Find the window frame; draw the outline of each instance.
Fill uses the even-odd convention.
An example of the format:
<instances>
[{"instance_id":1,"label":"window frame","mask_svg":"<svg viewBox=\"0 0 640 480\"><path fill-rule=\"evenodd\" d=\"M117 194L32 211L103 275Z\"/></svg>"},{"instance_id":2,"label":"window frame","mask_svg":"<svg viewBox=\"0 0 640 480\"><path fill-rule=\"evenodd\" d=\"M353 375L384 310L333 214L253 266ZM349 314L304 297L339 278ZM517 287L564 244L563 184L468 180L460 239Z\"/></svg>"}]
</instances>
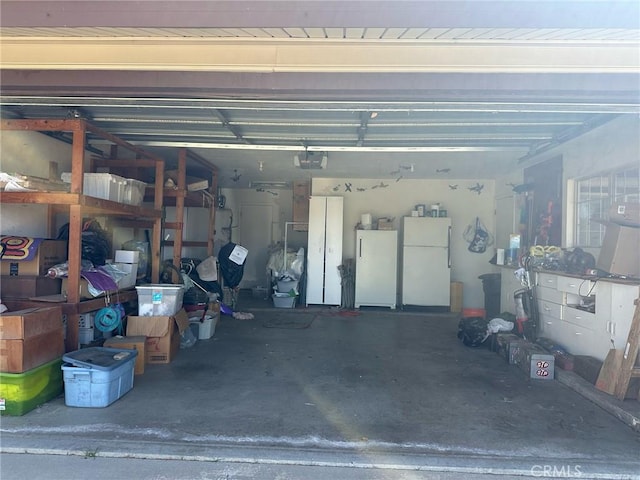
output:
<instances>
[{"instance_id":1,"label":"window frame","mask_svg":"<svg viewBox=\"0 0 640 480\"><path fill-rule=\"evenodd\" d=\"M640 166L629 164L614 169L574 179L570 184L571 197L573 202L571 210L574 216L571 223L573 231L571 236L574 246L589 249L601 247L606 227L606 223L609 219L609 212L612 205L625 202L640 202ZM592 198L588 196L589 190L595 190L598 186L600 190L592 192ZM581 214L580 209L587 209L588 215ZM585 189L583 185L587 182L591 182L591 186ZM585 198L580 197L585 192Z\"/></svg>"}]
</instances>

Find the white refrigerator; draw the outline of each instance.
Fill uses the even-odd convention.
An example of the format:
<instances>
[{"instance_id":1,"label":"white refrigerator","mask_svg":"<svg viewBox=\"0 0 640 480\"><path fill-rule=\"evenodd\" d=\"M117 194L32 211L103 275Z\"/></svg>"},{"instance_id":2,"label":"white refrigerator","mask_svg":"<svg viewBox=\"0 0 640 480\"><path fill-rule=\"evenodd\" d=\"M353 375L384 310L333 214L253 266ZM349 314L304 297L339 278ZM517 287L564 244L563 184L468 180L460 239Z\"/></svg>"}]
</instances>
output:
<instances>
[{"instance_id":1,"label":"white refrigerator","mask_svg":"<svg viewBox=\"0 0 640 480\"><path fill-rule=\"evenodd\" d=\"M355 304L355 308L362 306L380 306L395 309L397 300L397 278L398 234L396 230L357 230L356 245Z\"/></svg>"},{"instance_id":2,"label":"white refrigerator","mask_svg":"<svg viewBox=\"0 0 640 480\"><path fill-rule=\"evenodd\" d=\"M416 217L403 217L402 265L402 305L431 306L450 306L450 301L451 258L450 253L451 231L451 218Z\"/></svg>"}]
</instances>

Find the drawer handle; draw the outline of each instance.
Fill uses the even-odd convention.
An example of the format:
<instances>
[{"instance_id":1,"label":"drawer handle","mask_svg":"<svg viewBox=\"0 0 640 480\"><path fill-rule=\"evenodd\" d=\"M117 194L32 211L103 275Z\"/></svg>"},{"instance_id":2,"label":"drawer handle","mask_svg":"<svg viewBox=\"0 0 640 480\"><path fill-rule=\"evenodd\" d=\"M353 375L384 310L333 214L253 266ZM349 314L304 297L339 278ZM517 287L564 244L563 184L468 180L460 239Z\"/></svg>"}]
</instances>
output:
<instances>
[{"instance_id":1,"label":"drawer handle","mask_svg":"<svg viewBox=\"0 0 640 480\"><path fill-rule=\"evenodd\" d=\"M545 311L549 312L551 309L550 308L545 306L544 309Z\"/></svg>"},{"instance_id":2,"label":"drawer handle","mask_svg":"<svg viewBox=\"0 0 640 480\"><path fill-rule=\"evenodd\" d=\"M554 322L549 321L546 322L547 325L550 325Z\"/></svg>"},{"instance_id":3,"label":"drawer handle","mask_svg":"<svg viewBox=\"0 0 640 480\"><path fill-rule=\"evenodd\" d=\"M579 332L575 332L575 335L580 335L583 333Z\"/></svg>"},{"instance_id":4,"label":"drawer handle","mask_svg":"<svg viewBox=\"0 0 640 480\"><path fill-rule=\"evenodd\" d=\"M576 284L574 284L570 283L569 286L570 287L576 287Z\"/></svg>"},{"instance_id":5,"label":"drawer handle","mask_svg":"<svg viewBox=\"0 0 640 480\"><path fill-rule=\"evenodd\" d=\"M577 315L576 314L575 319L579 319L577 320L582 319L582 317Z\"/></svg>"}]
</instances>

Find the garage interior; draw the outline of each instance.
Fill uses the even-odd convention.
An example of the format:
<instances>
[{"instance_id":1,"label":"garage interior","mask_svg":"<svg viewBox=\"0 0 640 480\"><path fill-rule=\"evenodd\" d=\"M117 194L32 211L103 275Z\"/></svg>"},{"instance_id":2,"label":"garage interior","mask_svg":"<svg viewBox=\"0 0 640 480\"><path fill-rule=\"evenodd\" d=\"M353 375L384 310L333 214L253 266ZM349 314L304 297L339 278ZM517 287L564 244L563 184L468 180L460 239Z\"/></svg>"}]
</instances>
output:
<instances>
[{"instance_id":1,"label":"garage interior","mask_svg":"<svg viewBox=\"0 0 640 480\"><path fill-rule=\"evenodd\" d=\"M353 257L357 249L354 231L365 214L388 219L401 231L401 219L422 204L440 203L454 224L452 281L465 285L461 308L484 307L482 273L513 274L489 261L518 229L517 189L559 157L563 224L556 242L565 248L576 247L570 182L613 168L638 169L640 97L640 8L636 2L375 1L93 2L10 0L0 3L1 112L3 120L83 120L165 161L164 171L185 168L187 176L210 178L215 208L185 209L185 238L178 239L170 228L162 229L162 260L208 256L229 241L248 246L256 263L247 264L236 307L255 316L247 321L222 314L213 337L182 350L168 365L147 365L130 392L105 409L69 408L61 396L20 417L2 416L2 452L19 451L189 459L393 469L399 474L435 472L536 476L535 465L567 466L584 477L616 475L637 479L640 401L619 400L598 391L578 376L557 369L556 381L534 381L486 347L467 348L456 337L460 312L403 304L400 291L397 308L307 304L300 297L294 309L280 309L253 292L272 287L265 270L273 245L308 249L307 229L295 224L295 185L306 185L307 195L344 197L344 257ZM15 218L42 218L42 210L25 210L3 203L3 234L44 236L42 221L18 222ZM481 256L469 253L463 231L480 217L494 242ZM4 165L16 165L24 138L2 131ZM71 136L50 134L40 148L58 156L56 143L71 148ZM107 143L88 133L86 156L110 155ZM512 292L503 292L499 310L516 313ZM25 161L26 175L43 171L43 158ZM210 210L215 210L215 234L201 236ZM269 209L268 224L259 224L259 206ZM178 221L176 207L168 206L166 222ZM637 176L629 198L637 202L640 195ZM259 233L241 223L251 215ZM117 239L128 240L131 230L124 229Z\"/></svg>"}]
</instances>

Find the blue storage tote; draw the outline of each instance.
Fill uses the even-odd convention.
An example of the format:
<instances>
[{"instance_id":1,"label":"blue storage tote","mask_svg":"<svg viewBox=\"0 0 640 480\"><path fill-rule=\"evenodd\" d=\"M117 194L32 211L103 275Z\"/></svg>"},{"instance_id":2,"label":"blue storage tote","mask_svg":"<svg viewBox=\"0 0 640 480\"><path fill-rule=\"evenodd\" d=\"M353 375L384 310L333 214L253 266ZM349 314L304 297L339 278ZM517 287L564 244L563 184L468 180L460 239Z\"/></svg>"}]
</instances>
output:
<instances>
[{"instance_id":1,"label":"blue storage tote","mask_svg":"<svg viewBox=\"0 0 640 480\"><path fill-rule=\"evenodd\" d=\"M137 350L120 349L101 347L92 347L74 351L63 356L64 363L62 366L65 391L65 405L73 407L106 407L117 400L133 388L135 359L138 354Z\"/></svg>"}]
</instances>

